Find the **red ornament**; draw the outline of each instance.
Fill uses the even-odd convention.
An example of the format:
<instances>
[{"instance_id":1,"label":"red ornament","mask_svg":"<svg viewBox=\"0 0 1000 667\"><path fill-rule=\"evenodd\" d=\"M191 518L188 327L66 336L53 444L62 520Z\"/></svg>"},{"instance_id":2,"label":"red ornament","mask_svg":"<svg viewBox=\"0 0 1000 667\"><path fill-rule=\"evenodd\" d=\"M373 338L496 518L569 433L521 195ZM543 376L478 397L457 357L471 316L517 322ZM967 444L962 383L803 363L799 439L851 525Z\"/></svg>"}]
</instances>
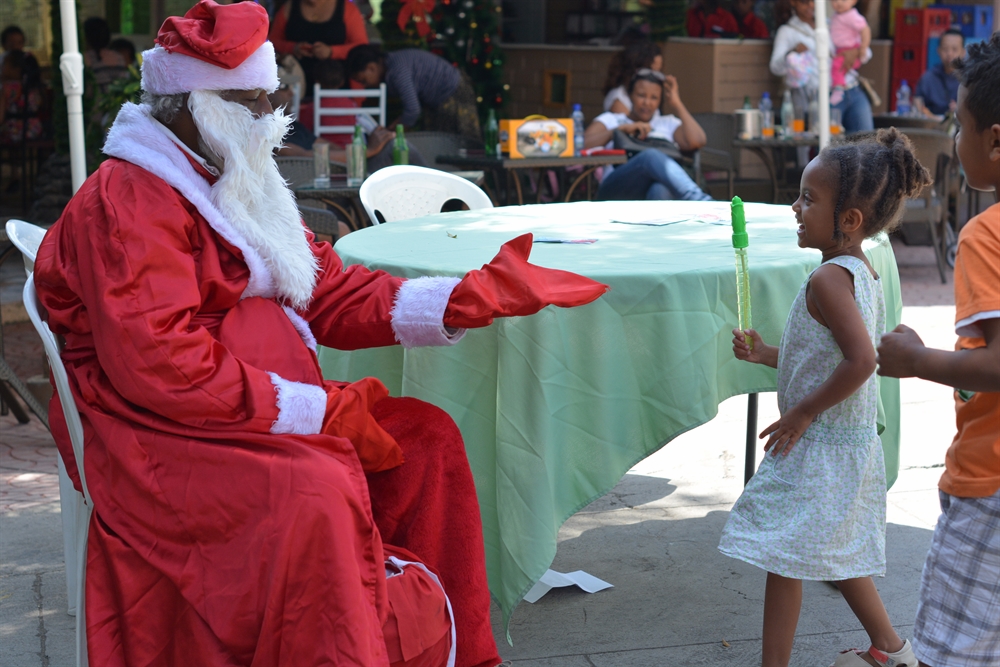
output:
<instances>
[{"instance_id":1,"label":"red ornament","mask_svg":"<svg viewBox=\"0 0 1000 667\"><path fill-rule=\"evenodd\" d=\"M435 5L436 0L403 0L397 19L397 24L401 31L406 31L406 25L412 17L417 32L422 38L427 36L431 31L429 24L429 16Z\"/></svg>"}]
</instances>

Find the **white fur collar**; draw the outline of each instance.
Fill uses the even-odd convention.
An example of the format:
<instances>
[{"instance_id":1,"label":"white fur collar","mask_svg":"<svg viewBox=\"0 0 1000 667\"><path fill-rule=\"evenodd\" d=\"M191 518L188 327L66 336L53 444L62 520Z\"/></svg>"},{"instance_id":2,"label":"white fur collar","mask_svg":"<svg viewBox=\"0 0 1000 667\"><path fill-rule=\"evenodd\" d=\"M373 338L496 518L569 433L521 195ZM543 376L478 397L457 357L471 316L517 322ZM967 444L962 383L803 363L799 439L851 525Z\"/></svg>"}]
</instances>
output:
<instances>
[{"instance_id":1,"label":"white fur collar","mask_svg":"<svg viewBox=\"0 0 1000 667\"><path fill-rule=\"evenodd\" d=\"M210 200L210 185L194 168L179 147L161 129L162 125L151 117L149 105L135 105L127 102L120 111L109 133L103 150L106 154L132 163L160 178L176 189L195 206L216 233L240 250L250 271L249 282L242 296L246 298L256 296L271 298L278 296L274 277L262 257L233 226Z\"/></svg>"}]
</instances>

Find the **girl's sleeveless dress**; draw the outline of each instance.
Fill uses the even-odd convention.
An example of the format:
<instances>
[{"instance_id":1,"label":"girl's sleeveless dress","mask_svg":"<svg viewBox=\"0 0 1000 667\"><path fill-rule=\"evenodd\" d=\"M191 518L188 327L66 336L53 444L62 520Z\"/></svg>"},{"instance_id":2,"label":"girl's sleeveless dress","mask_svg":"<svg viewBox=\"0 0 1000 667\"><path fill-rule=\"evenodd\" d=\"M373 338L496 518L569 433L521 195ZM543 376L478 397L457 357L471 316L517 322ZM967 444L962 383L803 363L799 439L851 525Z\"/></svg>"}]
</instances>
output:
<instances>
[{"instance_id":1,"label":"girl's sleeveless dress","mask_svg":"<svg viewBox=\"0 0 1000 667\"><path fill-rule=\"evenodd\" d=\"M767 454L732 510L718 547L723 553L787 578L829 581L885 574L886 490L884 459L876 427L878 390L874 373L851 397L819 415L787 456ZM777 373L779 410L783 414L828 379L844 357L831 332L808 313L806 302L807 278L794 302L780 343ZM880 281L872 276L863 260L845 255L827 261L849 270L854 277L855 298L873 345L877 346L885 325L885 305Z\"/></svg>"}]
</instances>

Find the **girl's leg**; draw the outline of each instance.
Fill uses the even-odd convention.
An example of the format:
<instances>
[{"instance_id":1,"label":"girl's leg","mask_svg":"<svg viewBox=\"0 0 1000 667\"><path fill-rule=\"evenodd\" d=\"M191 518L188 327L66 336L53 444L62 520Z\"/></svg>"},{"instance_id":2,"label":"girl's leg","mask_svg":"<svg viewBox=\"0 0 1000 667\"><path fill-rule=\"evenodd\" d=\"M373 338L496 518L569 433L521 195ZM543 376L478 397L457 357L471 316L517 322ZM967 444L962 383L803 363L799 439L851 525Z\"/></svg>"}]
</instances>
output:
<instances>
[{"instance_id":1,"label":"girl's leg","mask_svg":"<svg viewBox=\"0 0 1000 667\"><path fill-rule=\"evenodd\" d=\"M903 649L904 641L894 630L882 601L871 577L865 577L840 581L838 587L847 602L867 633L873 646L887 653L893 653ZM860 656L872 665L878 665L866 651Z\"/></svg>"},{"instance_id":2,"label":"girl's leg","mask_svg":"<svg viewBox=\"0 0 1000 667\"><path fill-rule=\"evenodd\" d=\"M764 607L762 660L762 667L787 667L789 663L802 599L802 581L788 578L769 572L767 576Z\"/></svg>"}]
</instances>

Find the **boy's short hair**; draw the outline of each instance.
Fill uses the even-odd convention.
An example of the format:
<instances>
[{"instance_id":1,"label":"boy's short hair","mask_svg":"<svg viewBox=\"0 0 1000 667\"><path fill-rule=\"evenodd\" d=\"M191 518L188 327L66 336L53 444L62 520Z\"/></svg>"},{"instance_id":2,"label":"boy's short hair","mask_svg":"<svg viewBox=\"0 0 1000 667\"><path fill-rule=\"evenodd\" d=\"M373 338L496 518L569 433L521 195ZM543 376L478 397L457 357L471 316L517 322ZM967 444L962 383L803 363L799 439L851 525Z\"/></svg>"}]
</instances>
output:
<instances>
[{"instance_id":1,"label":"boy's short hair","mask_svg":"<svg viewBox=\"0 0 1000 667\"><path fill-rule=\"evenodd\" d=\"M995 32L989 40L970 45L965 58L954 60L954 66L960 81L968 89L964 104L975 121L977 131L981 132L995 124L1000 123L1000 32Z\"/></svg>"},{"instance_id":2,"label":"boy's short hair","mask_svg":"<svg viewBox=\"0 0 1000 667\"><path fill-rule=\"evenodd\" d=\"M345 62L346 68L346 76L352 77L365 69L371 63L381 63L385 57L379 45L375 44L364 44L353 47L350 51Z\"/></svg>"},{"instance_id":3,"label":"boy's short hair","mask_svg":"<svg viewBox=\"0 0 1000 667\"><path fill-rule=\"evenodd\" d=\"M109 43L108 48L115 51L128 53L126 57L127 64L132 64L136 59L136 49L134 44L129 39L119 37L113 40Z\"/></svg>"},{"instance_id":4,"label":"boy's short hair","mask_svg":"<svg viewBox=\"0 0 1000 667\"><path fill-rule=\"evenodd\" d=\"M957 28L953 27L948 29L941 34L940 41L943 41L944 37L950 35L959 37L964 47L965 41L965 35Z\"/></svg>"},{"instance_id":5,"label":"boy's short hair","mask_svg":"<svg viewBox=\"0 0 1000 667\"><path fill-rule=\"evenodd\" d=\"M341 61L333 60L323 60L316 63L313 71L315 82L319 84L322 89L339 89L343 87L345 80L344 66Z\"/></svg>"}]
</instances>

